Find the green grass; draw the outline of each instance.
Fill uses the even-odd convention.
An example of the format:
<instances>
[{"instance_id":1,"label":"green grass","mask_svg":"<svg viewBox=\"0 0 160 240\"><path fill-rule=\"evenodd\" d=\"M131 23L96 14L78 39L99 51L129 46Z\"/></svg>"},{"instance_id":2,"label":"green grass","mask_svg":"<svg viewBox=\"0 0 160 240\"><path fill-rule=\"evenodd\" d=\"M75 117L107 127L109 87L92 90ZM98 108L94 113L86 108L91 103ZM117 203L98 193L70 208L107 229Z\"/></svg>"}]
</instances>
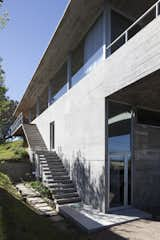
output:
<instances>
[{"instance_id":1,"label":"green grass","mask_svg":"<svg viewBox=\"0 0 160 240\"><path fill-rule=\"evenodd\" d=\"M23 141L20 141L19 139L19 141L3 143L4 144L0 144L0 161L11 160L19 160L24 158L28 155L26 150L23 146Z\"/></svg>"},{"instance_id":2,"label":"green grass","mask_svg":"<svg viewBox=\"0 0 160 240\"><path fill-rule=\"evenodd\" d=\"M36 213L23 202L16 191L9 178L5 174L0 173L0 240L59 240L87 240L87 235L83 233L76 228L65 220L56 223L52 222L48 217L41 216Z\"/></svg>"},{"instance_id":3,"label":"green grass","mask_svg":"<svg viewBox=\"0 0 160 240\"><path fill-rule=\"evenodd\" d=\"M58 223L53 222L46 217L38 215L31 209L26 206L26 204L17 199L11 195L3 189L0 189L0 239L3 240L61 240L87 240L87 235L83 233L76 228L71 225L70 223L63 220Z\"/></svg>"},{"instance_id":4,"label":"green grass","mask_svg":"<svg viewBox=\"0 0 160 240\"><path fill-rule=\"evenodd\" d=\"M16 189L12 183L9 177L6 175L0 172L0 188L4 189L10 193L11 194L18 197L18 194Z\"/></svg>"}]
</instances>

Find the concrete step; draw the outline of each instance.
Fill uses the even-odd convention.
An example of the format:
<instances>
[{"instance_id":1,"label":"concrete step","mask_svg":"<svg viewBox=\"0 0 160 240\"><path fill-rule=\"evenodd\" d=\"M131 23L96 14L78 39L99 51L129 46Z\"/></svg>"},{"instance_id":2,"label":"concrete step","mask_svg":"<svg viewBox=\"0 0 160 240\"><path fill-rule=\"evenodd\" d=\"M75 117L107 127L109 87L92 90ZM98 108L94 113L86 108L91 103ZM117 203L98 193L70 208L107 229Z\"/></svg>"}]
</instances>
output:
<instances>
[{"instance_id":1,"label":"concrete step","mask_svg":"<svg viewBox=\"0 0 160 240\"><path fill-rule=\"evenodd\" d=\"M68 180L65 179L64 181L63 179L57 180L53 180L53 176L52 178L48 178L46 175L46 183L52 184L50 183L55 184L72 184L72 181L67 179Z\"/></svg>"},{"instance_id":2,"label":"concrete step","mask_svg":"<svg viewBox=\"0 0 160 240\"><path fill-rule=\"evenodd\" d=\"M74 184L72 183L55 183L49 182L48 185L49 187L54 189L57 188L57 189L60 188L67 189L74 188Z\"/></svg>"},{"instance_id":3,"label":"concrete step","mask_svg":"<svg viewBox=\"0 0 160 240\"><path fill-rule=\"evenodd\" d=\"M58 205L66 204L70 203L79 202L81 201L80 197L74 197L72 198L67 198L54 200L54 202L60 204Z\"/></svg>"},{"instance_id":4,"label":"concrete step","mask_svg":"<svg viewBox=\"0 0 160 240\"><path fill-rule=\"evenodd\" d=\"M55 176L51 174L45 174L47 180L48 179L53 179L55 181L59 181L63 180L61 181L65 180L69 181L70 180L69 176L65 175L59 176Z\"/></svg>"},{"instance_id":5,"label":"concrete step","mask_svg":"<svg viewBox=\"0 0 160 240\"><path fill-rule=\"evenodd\" d=\"M39 162L41 163L40 164L44 165L42 164L48 164L48 166L52 166L56 165L57 166L58 165L63 166L63 164L61 162L57 161L47 162L49 161L44 160Z\"/></svg>"},{"instance_id":6,"label":"concrete step","mask_svg":"<svg viewBox=\"0 0 160 240\"><path fill-rule=\"evenodd\" d=\"M49 164L52 163L58 163L62 164L62 161L60 160L55 160L51 159L53 160L43 159L39 159L41 164L41 162L45 163L45 162Z\"/></svg>"},{"instance_id":7,"label":"concrete step","mask_svg":"<svg viewBox=\"0 0 160 240\"><path fill-rule=\"evenodd\" d=\"M45 153L41 153L44 154L46 156L59 156L54 152L43 152Z\"/></svg>"},{"instance_id":8,"label":"concrete step","mask_svg":"<svg viewBox=\"0 0 160 240\"><path fill-rule=\"evenodd\" d=\"M49 170L53 172L67 172L64 167L59 168L61 167L57 168L53 167L43 166L43 170Z\"/></svg>"},{"instance_id":9,"label":"concrete step","mask_svg":"<svg viewBox=\"0 0 160 240\"><path fill-rule=\"evenodd\" d=\"M51 192L51 193L55 194L62 193L72 193L76 192L76 189L74 188L57 188L49 187L49 188Z\"/></svg>"},{"instance_id":10,"label":"concrete step","mask_svg":"<svg viewBox=\"0 0 160 240\"><path fill-rule=\"evenodd\" d=\"M46 156L44 157L50 161L51 160L60 160L61 162L61 159L57 157L50 157Z\"/></svg>"},{"instance_id":11,"label":"concrete step","mask_svg":"<svg viewBox=\"0 0 160 240\"><path fill-rule=\"evenodd\" d=\"M48 154L37 154L41 157L52 158L58 158L59 160L59 157L55 154L50 155Z\"/></svg>"},{"instance_id":12,"label":"concrete step","mask_svg":"<svg viewBox=\"0 0 160 240\"><path fill-rule=\"evenodd\" d=\"M62 176L66 177L69 177L67 173L68 172L53 172L49 170L43 170L43 173L46 175L52 175L54 177L62 177L60 176L64 177Z\"/></svg>"},{"instance_id":13,"label":"concrete step","mask_svg":"<svg viewBox=\"0 0 160 240\"><path fill-rule=\"evenodd\" d=\"M52 175L54 180L70 180L70 177L66 175L58 176L54 176Z\"/></svg>"},{"instance_id":14,"label":"concrete step","mask_svg":"<svg viewBox=\"0 0 160 240\"><path fill-rule=\"evenodd\" d=\"M78 193L76 192L72 192L74 193L65 193L53 194L52 196L57 200L62 199L66 199L79 197Z\"/></svg>"},{"instance_id":15,"label":"concrete step","mask_svg":"<svg viewBox=\"0 0 160 240\"><path fill-rule=\"evenodd\" d=\"M52 171L44 171L42 172L46 175L52 175L51 172Z\"/></svg>"},{"instance_id":16,"label":"concrete step","mask_svg":"<svg viewBox=\"0 0 160 240\"><path fill-rule=\"evenodd\" d=\"M68 173L66 171L60 172L50 170L51 174L54 176L68 176Z\"/></svg>"}]
</instances>

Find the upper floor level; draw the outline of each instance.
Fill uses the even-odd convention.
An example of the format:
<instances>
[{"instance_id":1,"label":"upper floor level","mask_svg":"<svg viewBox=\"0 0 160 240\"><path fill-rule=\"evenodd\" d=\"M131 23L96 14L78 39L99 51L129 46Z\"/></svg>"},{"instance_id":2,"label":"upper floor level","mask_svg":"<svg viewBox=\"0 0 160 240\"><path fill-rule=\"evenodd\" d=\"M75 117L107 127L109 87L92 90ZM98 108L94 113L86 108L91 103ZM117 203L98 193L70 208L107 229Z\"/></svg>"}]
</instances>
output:
<instances>
[{"instance_id":1,"label":"upper floor level","mask_svg":"<svg viewBox=\"0 0 160 240\"><path fill-rule=\"evenodd\" d=\"M108 1L96 0L89 1L79 0L70 1L70 2L60 23L41 61L24 95L15 112L16 117L21 111L30 122L68 91L88 74L102 61L110 56L150 22L158 16L160 7L159 1L155 4L156 1L151 0L143 1L134 1L112 0Z\"/></svg>"}]
</instances>

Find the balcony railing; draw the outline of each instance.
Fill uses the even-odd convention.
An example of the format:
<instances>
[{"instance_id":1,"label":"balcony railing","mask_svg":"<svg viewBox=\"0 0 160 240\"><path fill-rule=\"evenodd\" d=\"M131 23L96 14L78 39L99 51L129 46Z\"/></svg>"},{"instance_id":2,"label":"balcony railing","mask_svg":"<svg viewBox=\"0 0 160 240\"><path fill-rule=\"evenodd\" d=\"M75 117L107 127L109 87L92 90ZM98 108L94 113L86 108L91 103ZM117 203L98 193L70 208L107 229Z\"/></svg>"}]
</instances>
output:
<instances>
[{"instance_id":1,"label":"balcony railing","mask_svg":"<svg viewBox=\"0 0 160 240\"><path fill-rule=\"evenodd\" d=\"M98 49L90 58L72 77L71 80L71 87L75 85L77 83L90 72L91 72L94 67L103 59L103 47L102 47Z\"/></svg>"},{"instance_id":2,"label":"balcony railing","mask_svg":"<svg viewBox=\"0 0 160 240\"><path fill-rule=\"evenodd\" d=\"M11 135L25 122L27 121L24 121L24 118L22 113L20 113L12 125L11 125L10 129L10 133Z\"/></svg>"},{"instance_id":3,"label":"balcony railing","mask_svg":"<svg viewBox=\"0 0 160 240\"><path fill-rule=\"evenodd\" d=\"M117 50L123 45L137 33L154 19L158 17L160 13L160 0L159 0L150 8L140 17L129 27L117 38L110 44L106 47L106 56L110 56L111 54Z\"/></svg>"}]
</instances>

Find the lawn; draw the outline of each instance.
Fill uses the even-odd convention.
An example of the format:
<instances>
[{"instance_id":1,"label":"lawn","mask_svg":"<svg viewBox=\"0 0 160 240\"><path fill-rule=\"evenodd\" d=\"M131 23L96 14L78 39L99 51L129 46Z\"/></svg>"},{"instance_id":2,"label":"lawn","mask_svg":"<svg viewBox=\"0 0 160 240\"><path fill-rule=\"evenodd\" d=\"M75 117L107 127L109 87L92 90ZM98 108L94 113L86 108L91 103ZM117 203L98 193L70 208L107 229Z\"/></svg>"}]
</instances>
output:
<instances>
[{"instance_id":1,"label":"lawn","mask_svg":"<svg viewBox=\"0 0 160 240\"><path fill-rule=\"evenodd\" d=\"M70 223L65 220L56 223L52 222L48 217L41 216L36 213L31 209L23 202L8 192L4 189L0 188L0 240L57 240L70 240L74 239L78 240L88 240L87 235L82 232Z\"/></svg>"},{"instance_id":2,"label":"lawn","mask_svg":"<svg viewBox=\"0 0 160 240\"><path fill-rule=\"evenodd\" d=\"M88 239L86 234L83 233L70 223L65 220L58 222L52 222L48 217L41 216L36 213L27 205L22 201L15 188L12 184L9 178L5 174L0 173L0 240L57 240L70 240L74 239L79 240L84 239L82 240Z\"/></svg>"},{"instance_id":3,"label":"lawn","mask_svg":"<svg viewBox=\"0 0 160 240\"><path fill-rule=\"evenodd\" d=\"M3 240L55 240L59 240L86 239L83 233L79 233L75 228L70 227L70 223L64 222L54 223L46 217L37 215L36 213L22 202L14 197L6 191L4 189L0 189L0 239Z\"/></svg>"},{"instance_id":4,"label":"lawn","mask_svg":"<svg viewBox=\"0 0 160 240\"><path fill-rule=\"evenodd\" d=\"M23 146L23 141L19 140L17 141L12 142L8 142L1 144L0 145L0 161L9 160L19 160L24 158L28 155L26 150Z\"/></svg>"}]
</instances>

